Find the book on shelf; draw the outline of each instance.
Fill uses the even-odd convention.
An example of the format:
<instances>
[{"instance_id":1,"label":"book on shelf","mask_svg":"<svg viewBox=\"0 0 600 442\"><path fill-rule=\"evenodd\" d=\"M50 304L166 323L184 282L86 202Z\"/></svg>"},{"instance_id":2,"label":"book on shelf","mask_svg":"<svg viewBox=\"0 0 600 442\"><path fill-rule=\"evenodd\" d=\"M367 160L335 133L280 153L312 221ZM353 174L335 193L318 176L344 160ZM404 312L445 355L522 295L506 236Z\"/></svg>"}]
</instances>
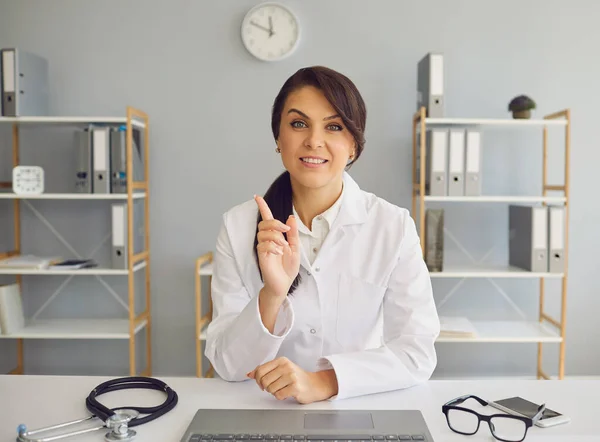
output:
<instances>
[{"instance_id":1,"label":"book on shelf","mask_svg":"<svg viewBox=\"0 0 600 442\"><path fill-rule=\"evenodd\" d=\"M63 261L62 261L49 265L47 269L58 270L67 270L87 268L97 267L98 264L93 260L89 259L68 259Z\"/></svg>"},{"instance_id":2,"label":"book on shelf","mask_svg":"<svg viewBox=\"0 0 600 442\"><path fill-rule=\"evenodd\" d=\"M444 337L473 338L477 336L477 331L471 322L465 317L443 316L439 316L441 328L440 331L440 337Z\"/></svg>"}]
</instances>

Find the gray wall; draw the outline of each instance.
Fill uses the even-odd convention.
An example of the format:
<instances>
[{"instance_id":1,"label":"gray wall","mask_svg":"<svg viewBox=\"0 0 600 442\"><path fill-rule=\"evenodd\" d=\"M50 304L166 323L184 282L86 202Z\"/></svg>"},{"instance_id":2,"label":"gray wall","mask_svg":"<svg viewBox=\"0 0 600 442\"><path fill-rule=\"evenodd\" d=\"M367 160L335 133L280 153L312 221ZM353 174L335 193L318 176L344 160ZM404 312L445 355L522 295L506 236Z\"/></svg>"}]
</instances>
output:
<instances>
[{"instance_id":1,"label":"gray wall","mask_svg":"<svg viewBox=\"0 0 600 442\"><path fill-rule=\"evenodd\" d=\"M565 108L572 109L573 125L572 138L570 259L566 367L567 375L600 375L600 329L594 320L600 304L594 271L598 270L595 251L600 249L600 236L593 233L600 216L593 180L600 157L596 133L597 107L594 98L600 96L600 63L593 57L600 35L595 19L600 13L600 4L593 2L527 1L482 2L474 0L446 1L283 1L297 12L303 25L303 40L297 53L282 63L260 63L242 48L239 29L244 13L257 2L249 0L209 1L18 1L0 0L0 46L16 46L45 55L51 61L52 111L57 114L122 114L127 104L148 111L151 121L150 183L154 375L194 375L193 265L195 257L213 248L222 213L233 205L264 191L282 167L274 149L269 123L271 102L285 79L302 65L325 64L353 78L368 104L367 144L364 155L351 171L362 187L404 207L411 207L411 117L415 108L416 62L429 50L443 51L446 57L447 113L452 116L508 117L506 106L511 97L524 92L537 99L536 117ZM540 192L541 179L540 131L494 131L485 132L484 191L495 194ZM126 343L98 342L39 341L26 343L27 371L82 373L98 371L125 372L127 359ZM536 345L438 345L440 362L434 376L534 375ZM490 204L479 207L445 205L447 227L478 260L495 244L490 261L506 260L506 205ZM488 281L470 280L441 308L441 314L470 311L474 317L517 318ZM537 310L537 281L504 281L497 283L533 319ZM552 131L551 180L561 181L560 132ZM556 374L557 346L546 345L546 371ZM456 281L435 280L434 287L438 303ZM447 239L447 263L466 260L457 247ZM0 341L4 365L12 366L13 344ZM55 306L57 316L71 304L91 313L79 292L78 304L64 302ZM119 306L109 300L97 307L105 314L119 314ZM559 297L558 284L549 284L548 306L555 306ZM28 245L33 249L51 245L41 233ZM64 205L73 215L86 205ZM95 284L85 296L100 299ZM80 349L91 348L94 356L82 356ZM61 213L46 203L50 215ZM74 232L83 242L86 232ZM10 206L0 205L3 214Z\"/></svg>"}]
</instances>

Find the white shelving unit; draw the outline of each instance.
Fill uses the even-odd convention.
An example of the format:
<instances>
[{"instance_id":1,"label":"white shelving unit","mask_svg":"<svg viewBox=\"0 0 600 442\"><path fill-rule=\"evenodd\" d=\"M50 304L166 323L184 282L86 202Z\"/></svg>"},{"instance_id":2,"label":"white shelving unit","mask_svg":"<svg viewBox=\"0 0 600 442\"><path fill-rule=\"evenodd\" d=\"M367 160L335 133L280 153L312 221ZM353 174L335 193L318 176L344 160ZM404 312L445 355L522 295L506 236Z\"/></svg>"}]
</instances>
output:
<instances>
[{"instance_id":1,"label":"white shelving unit","mask_svg":"<svg viewBox=\"0 0 600 442\"><path fill-rule=\"evenodd\" d=\"M491 281L497 278L539 278L539 293L540 309L537 321L502 321L498 320L478 321L470 320L476 332L474 337L455 337L441 336L436 342L445 343L538 343L537 378L551 379L542 368L543 343L559 344L558 378L563 380L564 374L566 290L567 283L568 240L569 159L570 151L570 110L565 110L548 115L541 119L428 118L424 107L413 115L413 174L412 215L423 239L425 230L425 207L427 203L437 202L463 204L492 203L530 203L543 205L554 204L565 204L565 234L564 245L565 273L532 272L509 266L487 266L483 265L457 266L445 265L443 271L434 271L430 272L432 278L484 278ZM525 129L538 128L543 131L543 178L541 195L519 196L506 195L500 196L483 195L454 197L448 196L430 196L425 193L426 132L429 127L492 128L521 128ZM548 129L551 126L565 127L565 166L564 185L550 185L547 181L548 143ZM544 311L545 279L560 279L562 283L561 306L561 319L554 319ZM562 192L562 196L548 196L549 191ZM425 253L425 241L422 241L423 253ZM456 286L446 298L456 291ZM420 157L420 163L417 169L417 162ZM419 177L416 170L420 170Z\"/></svg>"},{"instance_id":2,"label":"white shelving unit","mask_svg":"<svg viewBox=\"0 0 600 442\"><path fill-rule=\"evenodd\" d=\"M0 117L0 125L12 125L12 148L13 166L19 165L20 131L25 128L29 130L55 125L79 127L92 124L105 125L126 125L127 173L127 192L122 194L45 193L38 195L18 195L12 192L12 182L0 182L0 199L13 200L14 214L14 249L0 254L0 259L21 254L21 203L31 206L30 200L105 200L126 201L128 209L127 217L128 223L126 234L128 242L128 269L90 268L72 270L0 268L0 275L14 275L22 296L27 296L23 291L22 276L62 276L68 279L77 276L92 276L99 280L107 289L127 310L127 317L112 319L83 319L77 318L37 319L38 314L60 293L61 287L47 298L45 303L31 318L27 318L25 326L19 331L9 334L0 334L0 339L17 339L17 366L10 374L24 374L23 348L25 339L116 339L129 341L129 374L137 375L135 338L142 330L146 330L146 367L138 374L152 376L151 335L149 216L148 198L149 194L149 119L147 113L129 106L124 117L81 116L51 117ZM146 199L144 216L145 228L145 246L142 252L134 255L133 232L133 200ZM144 181L133 181L133 128L140 129L143 134L142 140ZM134 274L145 268L145 292L146 306L143 312L135 314L135 297ZM102 276L123 276L128 278L128 302L124 302L103 280ZM63 238L59 238L71 250L75 251Z\"/></svg>"}]
</instances>

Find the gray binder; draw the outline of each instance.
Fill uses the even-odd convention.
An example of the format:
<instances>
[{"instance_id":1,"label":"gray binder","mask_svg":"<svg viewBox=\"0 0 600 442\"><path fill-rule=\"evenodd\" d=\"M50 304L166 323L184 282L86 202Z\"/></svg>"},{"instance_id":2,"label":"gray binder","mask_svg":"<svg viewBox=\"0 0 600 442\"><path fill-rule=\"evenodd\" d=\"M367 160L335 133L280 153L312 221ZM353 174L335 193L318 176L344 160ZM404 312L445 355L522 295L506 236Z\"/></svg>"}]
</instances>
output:
<instances>
[{"instance_id":1,"label":"gray binder","mask_svg":"<svg viewBox=\"0 0 600 442\"><path fill-rule=\"evenodd\" d=\"M417 69L417 109L424 106L427 112L426 115L431 118L439 118L444 117L445 110L444 93L444 61L443 54L439 53L428 53L419 61Z\"/></svg>"},{"instance_id":2,"label":"gray binder","mask_svg":"<svg viewBox=\"0 0 600 442\"><path fill-rule=\"evenodd\" d=\"M127 215L128 217L127 203L112 204L112 251L111 264L113 269L128 269L128 226ZM134 234L133 242L134 246L133 255L141 253L145 248L145 225L144 221L145 217L144 205L146 202L144 198L133 200L133 236Z\"/></svg>"},{"instance_id":3,"label":"gray binder","mask_svg":"<svg viewBox=\"0 0 600 442\"><path fill-rule=\"evenodd\" d=\"M126 165L126 132L117 128L112 128L110 135L111 163L111 193L127 193Z\"/></svg>"},{"instance_id":4,"label":"gray binder","mask_svg":"<svg viewBox=\"0 0 600 442\"><path fill-rule=\"evenodd\" d=\"M75 131L75 180L75 193L93 193L93 155L91 134L89 129Z\"/></svg>"},{"instance_id":5,"label":"gray binder","mask_svg":"<svg viewBox=\"0 0 600 442\"><path fill-rule=\"evenodd\" d=\"M481 180L482 159L481 154L481 132L476 130L468 129L466 135L466 140L465 185L465 196L480 196L482 183Z\"/></svg>"},{"instance_id":6,"label":"gray binder","mask_svg":"<svg viewBox=\"0 0 600 442\"><path fill-rule=\"evenodd\" d=\"M93 192L97 194L105 194L110 193L110 187L111 181L109 173L110 161L110 135L108 127L93 127L91 130L92 135L93 153L93 168L94 172L93 183Z\"/></svg>"},{"instance_id":7,"label":"gray binder","mask_svg":"<svg viewBox=\"0 0 600 442\"><path fill-rule=\"evenodd\" d=\"M425 233L424 237L425 243L425 261L429 271L434 271L439 272L443 271L444 251L444 209L427 209L425 213Z\"/></svg>"},{"instance_id":8,"label":"gray binder","mask_svg":"<svg viewBox=\"0 0 600 442\"><path fill-rule=\"evenodd\" d=\"M465 131L463 130L454 129L450 131L449 138L448 173L448 196L464 196L465 190L464 178L465 164Z\"/></svg>"},{"instance_id":9,"label":"gray binder","mask_svg":"<svg viewBox=\"0 0 600 442\"><path fill-rule=\"evenodd\" d=\"M563 273L565 269L564 258L565 228L565 208L562 206L548 206L548 240L549 248L548 271L552 273Z\"/></svg>"},{"instance_id":10,"label":"gray binder","mask_svg":"<svg viewBox=\"0 0 600 442\"><path fill-rule=\"evenodd\" d=\"M426 195L439 196L443 196L447 195L447 161L448 139L448 131L443 129L433 129L427 131L426 136L425 180L425 191ZM420 181L420 171L421 163L420 148L417 149L417 174L416 179L418 184Z\"/></svg>"},{"instance_id":11,"label":"gray binder","mask_svg":"<svg viewBox=\"0 0 600 442\"><path fill-rule=\"evenodd\" d=\"M49 98L48 61L39 55L15 48L1 49L2 67L1 97L2 101L2 115L7 117L26 116L47 116L49 112Z\"/></svg>"},{"instance_id":12,"label":"gray binder","mask_svg":"<svg viewBox=\"0 0 600 442\"><path fill-rule=\"evenodd\" d=\"M548 224L546 207L540 206L531 206L509 205L509 265L533 272L548 272L548 238L547 231Z\"/></svg>"},{"instance_id":13,"label":"gray binder","mask_svg":"<svg viewBox=\"0 0 600 442\"><path fill-rule=\"evenodd\" d=\"M127 193L127 170L126 133L125 126L121 127L112 129L110 135L111 163L111 189L112 193ZM133 142L132 146L133 156L133 181L142 181L144 176L139 130L133 129Z\"/></svg>"}]
</instances>

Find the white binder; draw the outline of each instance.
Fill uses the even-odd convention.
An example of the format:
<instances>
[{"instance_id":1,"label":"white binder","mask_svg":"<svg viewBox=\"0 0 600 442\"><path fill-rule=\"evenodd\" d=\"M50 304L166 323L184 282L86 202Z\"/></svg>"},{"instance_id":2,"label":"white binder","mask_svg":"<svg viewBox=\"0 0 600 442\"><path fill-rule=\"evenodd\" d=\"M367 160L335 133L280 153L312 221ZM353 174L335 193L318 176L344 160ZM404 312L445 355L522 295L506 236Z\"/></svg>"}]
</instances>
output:
<instances>
[{"instance_id":1,"label":"white binder","mask_svg":"<svg viewBox=\"0 0 600 442\"><path fill-rule=\"evenodd\" d=\"M442 196L447 195L447 161L448 139L448 131L443 129L432 129L427 131L426 136L425 175L425 195ZM420 148L417 151L417 171L416 182L420 183L420 171L421 163Z\"/></svg>"},{"instance_id":2,"label":"white binder","mask_svg":"<svg viewBox=\"0 0 600 442\"><path fill-rule=\"evenodd\" d=\"M564 254L565 232L565 208L562 206L548 206L548 234L549 232L548 243L549 250L548 257L548 271L552 273L564 273Z\"/></svg>"},{"instance_id":3,"label":"white binder","mask_svg":"<svg viewBox=\"0 0 600 442\"><path fill-rule=\"evenodd\" d=\"M7 117L28 116L46 116L49 112L49 81L48 77L49 67L48 61L43 57L33 53L16 48L5 48L0 51L2 55L2 79L0 83L2 107L2 115Z\"/></svg>"},{"instance_id":4,"label":"white binder","mask_svg":"<svg viewBox=\"0 0 600 442\"><path fill-rule=\"evenodd\" d=\"M127 258L128 255L127 250L127 204L122 203L112 205L112 256L111 260L112 268L117 269L128 269Z\"/></svg>"},{"instance_id":5,"label":"white binder","mask_svg":"<svg viewBox=\"0 0 600 442\"><path fill-rule=\"evenodd\" d=\"M93 152L93 168L94 172L93 183L93 193L105 194L110 193L111 188L110 169L110 144L109 127L94 127L92 130Z\"/></svg>"},{"instance_id":6,"label":"white binder","mask_svg":"<svg viewBox=\"0 0 600 442\"><path fill-rule=\"evenodd\" d=\"M128 238L128 208L127 203L114 203L112 207L112 253L111 262L112 268L124 270L128 269L129 265L128 256L128 247L129 243ZM136 199L132 201L133 207L133 247L132 256L141 253L145 248L145 199Z\"/></svg>"},{"instance_id":7,"label":"white binder","mask_svg":"<svg viewBox=\"0 0 600 442\"><path fill-rule=\"evenodd\" d=\"M18 284L11 284L9 285L0 285L0 325L3 334L12 334L23 328L25 324L24 313Z\"/></svg>"},{"instance_id":8,"label":"white binder","mask_svg":"<svg viewBox=\"0 0 600 442\"><path fill-rule=\"evenodd\" d=\"M449 159L448 168L449 172L448 185L448 196L464 196L464 192L465 146L465 130L450 130L450 131Z\"/></svg>"},{"instance_id":9,"label":"white binder","mask_svg":"<svg viewBox=\"0 0 600 442\"><path fill-rule=\"evenodd\" d=\"M427 117L434 118L440 118L444 116L445 103L444 102L444 58L442 53L427 53L419 62L417 68L417 109L424 105L427 112Z\"/></svg>"},{"instance_id":10,"label":"white binder","mask_svg":"<svg viewBox=\"0 0 600 442\"><path fill-rule=\"evenodd\" d=\"M468 129L466 135L466 155L465 172L466 176L465 181L465 196L477 196L481 195L481 162L481 135L480 131Z\"/></svg>"}]
</instances>

